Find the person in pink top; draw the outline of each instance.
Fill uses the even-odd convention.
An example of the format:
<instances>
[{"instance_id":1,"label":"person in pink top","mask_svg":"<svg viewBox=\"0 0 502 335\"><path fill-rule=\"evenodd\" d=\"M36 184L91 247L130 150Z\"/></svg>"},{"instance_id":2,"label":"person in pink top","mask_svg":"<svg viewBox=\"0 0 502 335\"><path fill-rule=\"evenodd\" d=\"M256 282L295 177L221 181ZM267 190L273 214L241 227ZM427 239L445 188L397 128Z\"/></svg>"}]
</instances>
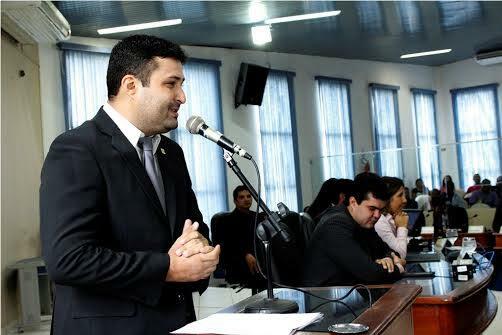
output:
<instances>
[{"instance_id":1,"label":"person in pink top","mask_svg":"<svg viewBox=\"0 0 502 335\"><path fill-rule=\"evenodd\" d=\"M403 210L407 203L404 187L404 183L401 179L393 177L384 177L382 178L386 185L390 199L384 211L385 214L381 215L375 226L375 230L379 236L390 248L398 253L402 259L406 258L407 251L408 221L409 220L407 214Z\"/></svg>"}]
</instances>

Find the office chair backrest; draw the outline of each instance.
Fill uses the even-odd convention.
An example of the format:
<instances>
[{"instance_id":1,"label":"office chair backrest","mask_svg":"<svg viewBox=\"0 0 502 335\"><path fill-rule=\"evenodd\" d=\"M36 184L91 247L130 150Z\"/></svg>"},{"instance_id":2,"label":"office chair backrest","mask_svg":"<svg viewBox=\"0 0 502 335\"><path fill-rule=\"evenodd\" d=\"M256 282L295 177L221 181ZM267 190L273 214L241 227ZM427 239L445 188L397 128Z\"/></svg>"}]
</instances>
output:
<instances>
[{"instance_id":1,"label":"office chair backrest","mask_svg":"<svg viewBox=\"0 0 502 335\"><path fill-rule=\"evenodd\" d=\"M468 217L466 209L459 207L453 206L449 206L447 211L448 219L448 228L455 229L459 229L463 232L467 232L468 230Z\"/></svg>"},{"instance_id":2,"label":"office chair backrest","mask_svg":"<svg viewBox=\"0 0 502 335\"><path fill-rule=\"evenodd\" d=\"M229 212L219 212L214 215L211 219L210 227L211 229L211 238L213 245L219 244L222 248L222 253L224 253L223 241L224 225L227 217L229 217L231 213ZM225 277L226 271L223 259L224 255L222 254L220 257L220 261L218 264L216 269L213 274L214 278L220 279Z\"/></svg>"},{"instance_id":3,"label":"office chair backrest","mask_svg":"<svg viewBox=\"0 0 502 335\"><path fill-rule=\"evenodd\" d=\"M309 216L302 215L291 211L286 217L281 220L284 228L288 230L291 236L293 237L291 242L287 243L280 238L279 234L274 237L271 242L272 250L272 277L274 282L285 285L294 286L300 286L303 272L303 258L307 242L310 237L309 232L311 225L311 220ZM261 268L264 272L266 268L263 246L262 242L257 239L258 260Z\"/></svg>"}]
</instances>

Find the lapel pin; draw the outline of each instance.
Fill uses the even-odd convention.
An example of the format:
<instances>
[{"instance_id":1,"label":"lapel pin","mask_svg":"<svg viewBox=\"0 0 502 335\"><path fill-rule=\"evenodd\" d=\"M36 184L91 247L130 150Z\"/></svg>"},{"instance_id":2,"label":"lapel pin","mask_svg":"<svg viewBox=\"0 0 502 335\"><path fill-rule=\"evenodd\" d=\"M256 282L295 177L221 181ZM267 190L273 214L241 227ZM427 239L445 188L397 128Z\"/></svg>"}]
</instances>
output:
<instances>
[{"instance_id":1,"label":"lapel pin","mask_svg":"<svg viewBox=\"0 0 502 335\"><path fill-rule=\"evenodd\" d=\"M161 152L164 156L166 153L166 152L164 148L161 148Z\"/></svg>"}]
</instances>

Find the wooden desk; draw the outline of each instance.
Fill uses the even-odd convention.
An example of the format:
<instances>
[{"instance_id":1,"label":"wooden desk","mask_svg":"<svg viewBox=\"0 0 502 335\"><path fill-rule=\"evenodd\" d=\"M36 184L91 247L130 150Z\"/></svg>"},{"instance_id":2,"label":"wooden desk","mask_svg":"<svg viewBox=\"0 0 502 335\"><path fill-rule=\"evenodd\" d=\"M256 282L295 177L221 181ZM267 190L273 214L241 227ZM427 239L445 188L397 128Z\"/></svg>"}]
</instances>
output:
<instances>
[{"instance_id":1,"label":"wooden desk","mask_svg":"<svg viewBox=\"0 0 502 335\"><path fill-rule=\"evenodd\" d=\"M388 289L373 305L372 308L365 308L352 322L362 323L369 326L369 330L363 334L368 335L374 335L379 334L392 335L413 334L412 303L421 291L421 287L417 285L381 285L377 286L368 286L373 289L383 288ZM302 292L286 289L274 289L274 296L281 298L285 298L297 301L300 307L300 312L309 312L310 300L309 302ZM266 290L221 311L223 313L238 313L243 311L245 307L250 303L266 297ZM313 293L326 295L332 297L339 297L341 293L337 292L343 290L344 293L351 287L325 287L321 288L303 288ZM309 335L330 334L326 329L325 333L302 331L294 333L300 335Z\"/></svg>"},{"instance_id":2,"label":"wooden desk","mask_svg":"<svg viewBox=\"0 0 502 335\"><path fill-rule=\"evenodd\" d=\"M493 233L494 239L494 249L497 250L502 250L502 234L500 233Z\"/></svg>"},{"instance_id":3,"label":"wooden desk","mask_svg":"<svg viewBox=\"0 0 502 335\"><path fill-rule=\"evenodd\" d=\"M480 334L491 322L497 313L497 302L492 293L486 290L493 272L493 266L489 265L486 270L479 270L474 274L474 278L466 282L455 282L450 278L444 278L439 276L450 277L450 264L443 260L439 262L421 263L426 271L434 271L438 277L427 279L421 279L405 278L399 281L398 284L414 284L423 286L422 292L413 304L414 335L420 335L441 334L439 335L467 334L471 335Z\"/></svg>"}]
</instances>

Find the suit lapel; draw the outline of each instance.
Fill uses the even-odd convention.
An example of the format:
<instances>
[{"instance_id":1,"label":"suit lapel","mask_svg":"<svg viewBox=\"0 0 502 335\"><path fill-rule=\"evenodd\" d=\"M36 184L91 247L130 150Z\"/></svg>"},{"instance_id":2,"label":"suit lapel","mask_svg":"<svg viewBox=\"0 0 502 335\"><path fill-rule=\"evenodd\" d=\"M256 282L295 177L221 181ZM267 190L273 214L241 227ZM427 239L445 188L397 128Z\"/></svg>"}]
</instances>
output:
<instances>
[{"instance_id":1,"label":"suit lapel","mask_svg":"<svg viewBox=\"0 0 502 335\"><path fill-rule=\"evenodd\" d=\"M166 209L169 222L171 228L171 232L174 232L176 221L176 212L177 214L176 205L176 190L175 186L176 174L176 167L172 158L173 157L169 158L168 144L166 140L162 138L158 148L156 154L159 165L162 175L164 185L166 204Z\"/></svg>"},{"instance_id":2,"label":"suit lapel","mask_svg":"<svg viewBox=\"0 0 502 335\"><path fill-rule=\"evenodd\" d=\"M126 165L137 179L141 187L150 200L150 202L161 217L165 220L165 216L159 200L153 185L144 168L139 158L136 150L125 136L109 117L101 108L94 120L103 131L109 134L112 138L112 145L121 155L124 159Z\"/></svg>"}]
</instances>

